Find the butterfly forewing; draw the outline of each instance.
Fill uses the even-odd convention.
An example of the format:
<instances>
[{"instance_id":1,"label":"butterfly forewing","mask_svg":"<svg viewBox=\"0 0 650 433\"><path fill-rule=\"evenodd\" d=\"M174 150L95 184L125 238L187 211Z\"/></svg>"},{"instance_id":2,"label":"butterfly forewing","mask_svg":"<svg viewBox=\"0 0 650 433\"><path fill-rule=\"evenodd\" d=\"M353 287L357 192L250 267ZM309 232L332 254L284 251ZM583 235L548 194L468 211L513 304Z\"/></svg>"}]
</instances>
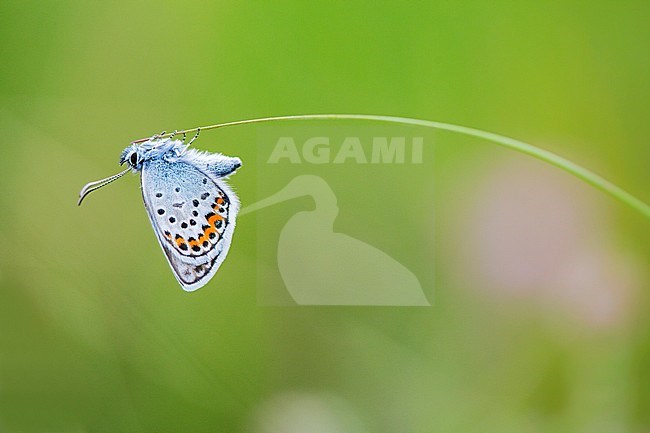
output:
<instances>
[{"instance_id":1,"label":"butterfly forewing","mask_svg":"<svg viewBox=\"0 0 650 433\"><path fill-rule=\"evenodd\" d=\"M224 180L202 170L195 165L182 159L171 162L161 159L146 162L142 170L141 177L143 197L146 209L159 241L176 277L185 290L191 291L202 287L215 273L227 254L235 224L235 220L239 205L237 199Z\"/></svg>"}]
</instances>

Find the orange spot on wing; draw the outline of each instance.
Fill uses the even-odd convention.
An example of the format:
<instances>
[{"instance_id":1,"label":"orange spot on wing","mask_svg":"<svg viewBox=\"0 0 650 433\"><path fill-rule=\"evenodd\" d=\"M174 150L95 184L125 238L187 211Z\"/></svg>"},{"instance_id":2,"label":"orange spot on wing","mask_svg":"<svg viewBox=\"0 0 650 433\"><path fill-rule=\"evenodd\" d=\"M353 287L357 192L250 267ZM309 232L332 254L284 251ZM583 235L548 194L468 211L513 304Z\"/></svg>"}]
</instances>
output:
<instances>
[{"instance_id":1,"label":"orange spot on wing","mask_svg":"<svg viewBox=\"0 0 650 433\"><path fill-rule=\"evenodd\" d=\"M214 226L217 220L223 220L223 217L220 215L216 214L212 216L208 219L208 221L209 225Z\"/></svg>"},{"instance_id":2,"label":"orange spot on wing","mask_svg":"<svg viewBox=\"0 0 650 433\"><path fill-rule=\"evenodd\" d=\"M210 235L213 234L217 237L221 237L219 233L214 225L211 225L205 229L202 236L201 235L200 241L202 238L201 242L206 241L210 242Z\"/></svg>"}]
</instances>

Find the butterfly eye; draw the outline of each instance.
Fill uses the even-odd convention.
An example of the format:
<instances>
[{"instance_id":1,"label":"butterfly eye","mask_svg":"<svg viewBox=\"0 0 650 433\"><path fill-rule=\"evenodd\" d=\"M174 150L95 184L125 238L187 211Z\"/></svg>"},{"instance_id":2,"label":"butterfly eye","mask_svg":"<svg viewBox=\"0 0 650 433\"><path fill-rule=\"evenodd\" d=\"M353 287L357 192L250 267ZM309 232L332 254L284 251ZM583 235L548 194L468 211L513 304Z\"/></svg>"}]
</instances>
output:
<instances>
[{"instance_id":1,"label":"butterfly eye","mask_svg":"<svg viewBox=\"0 0 650 433\"><path fill-rule=\"evenodd\" d=\"M130 159L130 164L133 166L137 165L138 158L136 153L135 152L131 154Z\"/></svg>"}]
</instances>

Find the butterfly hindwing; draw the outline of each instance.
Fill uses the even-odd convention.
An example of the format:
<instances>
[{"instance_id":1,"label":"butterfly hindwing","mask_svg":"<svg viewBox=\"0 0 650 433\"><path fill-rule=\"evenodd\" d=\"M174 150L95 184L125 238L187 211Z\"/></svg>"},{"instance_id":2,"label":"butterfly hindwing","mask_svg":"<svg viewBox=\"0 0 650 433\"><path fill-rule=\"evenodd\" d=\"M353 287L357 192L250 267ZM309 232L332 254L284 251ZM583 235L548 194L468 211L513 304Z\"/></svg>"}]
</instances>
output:
<instances>
[{"instance_id":1,"label":"butterfly hindwing","mask_svg":"<svg viewBox=\"0 0 650 433\"><path fill-rule=\"evenodd\" d=\"M147 212L159 242L178 281L186 291L193 291L205 285L216 272L228 253L239 207L238 199L222 178L208 169L215 156L196 152L189 153L188 157L173 160L157 159L146 162L141 172L142 192Z\"/></svg>"}]
</instances>

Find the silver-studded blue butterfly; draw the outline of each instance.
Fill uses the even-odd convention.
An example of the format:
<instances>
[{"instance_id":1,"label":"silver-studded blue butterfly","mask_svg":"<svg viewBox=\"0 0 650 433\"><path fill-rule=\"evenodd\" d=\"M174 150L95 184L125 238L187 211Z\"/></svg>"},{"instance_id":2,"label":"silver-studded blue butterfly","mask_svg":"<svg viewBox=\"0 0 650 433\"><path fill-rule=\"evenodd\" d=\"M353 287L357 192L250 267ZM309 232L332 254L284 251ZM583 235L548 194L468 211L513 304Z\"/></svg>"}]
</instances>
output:
<instances>
[{"instance_id":1,"label":"silver-studded blue butterfly","mask_svg":"<svg viewBox=\"0 0 650 433\"><path fill-rule=\"evenodd\" d=\"M225 180L243 164L239 158L189 149L196 136L186 146L183 140L173 140L174 134L168 138L161 138L162 133L140 144L133 144L124 149L120 157L120 164L127 164L128 168L122 172L108 178L87 184L80 193L79 205L89 193L114 181L130 171L140 174L144 205L155 233L175 276L185 291L194 291L204 286L215 274L225 259L230 247L240 205L238 199Z\"/></svg>"}]
</instances>

